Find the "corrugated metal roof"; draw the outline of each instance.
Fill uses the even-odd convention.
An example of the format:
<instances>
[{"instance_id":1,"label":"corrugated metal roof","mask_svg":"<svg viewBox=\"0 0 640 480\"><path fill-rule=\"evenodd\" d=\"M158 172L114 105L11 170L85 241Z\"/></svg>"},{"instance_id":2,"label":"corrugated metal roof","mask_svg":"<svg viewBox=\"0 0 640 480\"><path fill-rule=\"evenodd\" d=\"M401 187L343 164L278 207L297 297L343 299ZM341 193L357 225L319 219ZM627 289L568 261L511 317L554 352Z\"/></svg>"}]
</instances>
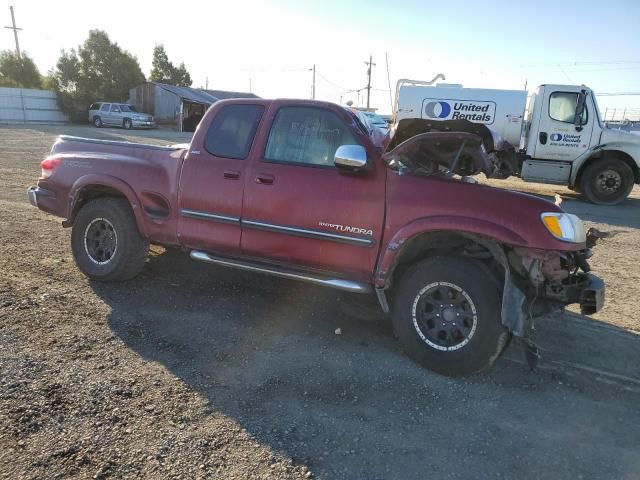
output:
<instances>
[{"instance_id":1,"label":"corrugated metal roof","mask_svg":"<svg viewBox=\"0 0 640 480\"><path fill-rule=\"evenodd\" d=\"M214 103L218 100L233 98L261 98L252 93L230 91L197 89L196 88L176 86L157 82L149 82L158 87L166 90L185 100L199 103L210 104Z\"/></svg>"},{"instance_id":2,"label":"corrugated metal roof","mask_svg":"<svg viewBox=\"0 0 640 480\"><path fill-rule=\"evenodd\" d=\"M206 92L217 98L221 100L223 99L236 98L261 98L256 95L252 93L240 92L231 91L213 90L207 90L203 89L200 91Z\"/></svg>"},{"instance_id":3,"label":"corrugated metal roof","mask_svg":"<svg viewBox=\"0 0 640 480\"><path fill-rule=\"evenodd\" d=\"M180 98L185 100L209 105L214 103L219 99L203 90L186 87L175 86L156 82L150 82L158 87L164 89L173 93Z\"/></svg>"}]
</instances>

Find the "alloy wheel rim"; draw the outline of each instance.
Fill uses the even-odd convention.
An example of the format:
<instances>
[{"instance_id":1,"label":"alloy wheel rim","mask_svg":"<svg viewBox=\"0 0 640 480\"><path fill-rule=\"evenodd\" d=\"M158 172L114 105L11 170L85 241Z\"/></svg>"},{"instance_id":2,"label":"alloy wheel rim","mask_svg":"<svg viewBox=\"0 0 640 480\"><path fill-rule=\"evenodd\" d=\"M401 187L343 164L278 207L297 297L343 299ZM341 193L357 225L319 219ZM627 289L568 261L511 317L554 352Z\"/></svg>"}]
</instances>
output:
<instances>
[{"instance_id":1,"label":"alloy wheel rim","mask_svg":"<svg viewBox=\"0 0 640 480\"><path fill-rule=\"evenodd\" d=\"M442 351L453 351L461 348L468 344L475 334L478 319L476 306L467 292L457 285L447 282L434 282L420 289L414 300L412 308L412 317L415 330L421 339L432 348Z\"/></svg>"},{"instance_id":2,"label":"alloy wheel rim","mask_svg":"<svg viewBox=\"0 0 640 480\"><path fill-rule=\"evenodd\" d=\"M104 265L110 262L114 257L117 251L118 245L117 234L111 222L104 218L94 218L87 226L84 233L84 243L85 251L89 259L94 263L98 265Z\"/></svg>"}]
</instances>

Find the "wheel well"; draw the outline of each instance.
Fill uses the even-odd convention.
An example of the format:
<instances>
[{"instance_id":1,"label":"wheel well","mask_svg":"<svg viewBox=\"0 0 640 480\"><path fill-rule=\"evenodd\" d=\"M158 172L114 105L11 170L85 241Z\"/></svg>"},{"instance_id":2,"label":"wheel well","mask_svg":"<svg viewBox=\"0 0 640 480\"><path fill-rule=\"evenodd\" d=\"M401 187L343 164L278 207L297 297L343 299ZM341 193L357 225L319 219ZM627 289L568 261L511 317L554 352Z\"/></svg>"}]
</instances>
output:
<instances>
[{"instance_id":1,"label":"wheel well","mask_svg":"<svg viewBox=\"0 0 640 480\"><path fill-rule=\"evenodd\" d=\"M94 199L108 197L126 199L126 196L118 190L114 188L102 185L85 186L78 194L74 204L72 208L72 212L69 219L71 223L78 212L85 204Z\"/></svg>"},{"instance_id":2,"label":"wheel well","mask_svg":"<svg viewBox=\"0 0 640 480\"><path fill-rule=\"evenodd\" d=\"M420 234L414 237L405 244L401 251L397 254L388 284L392 287L410 266L429 256L440 255L449 255L469 258L474 260L478 265L482 266L501 289L504 282L504 269L496 259L491 251L486 245L490 242L498 246L493 240L475 235L456 232L439 231Z\"/></svg>"},{"instance_id":3,"label":"wheel well","mask_svg":"<svg viewBox=\"0 0 640 480\"><path fill-rule=\"evenodd\" d=\"M634 183L640 183L640 170L637 164L629 154L618 150L602 150L587 159L580 168L576 178L575 185L580 185L582 178L582 176L587 167L595 162L605 158L617 158L625 162L632 170L634 174Z\"/></svg>"}]
</instances>

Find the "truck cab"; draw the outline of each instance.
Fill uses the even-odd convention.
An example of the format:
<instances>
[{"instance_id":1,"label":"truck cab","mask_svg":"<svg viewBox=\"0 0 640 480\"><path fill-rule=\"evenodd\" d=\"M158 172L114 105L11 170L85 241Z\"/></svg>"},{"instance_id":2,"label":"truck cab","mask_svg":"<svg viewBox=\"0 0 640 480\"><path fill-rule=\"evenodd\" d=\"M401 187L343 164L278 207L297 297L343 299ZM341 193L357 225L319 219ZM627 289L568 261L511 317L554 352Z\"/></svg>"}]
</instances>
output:
<instances>
[{"instance_id":1,"label":"truck cab","mask_svg":"<svg viewBox=\"0 0 640 480\"><path fill-rule=\"evenodd\" d=\"M527 157L523 164L521 175L524 180L566 185L585 194L593 203L612 204L618 203L628 196L634 184L639 182L640 138L630 133L607 128L601 120L599 109L593 91L585 86L563 85L541 85L531 97L522 145Z\"/></svg>"}]
</instances>

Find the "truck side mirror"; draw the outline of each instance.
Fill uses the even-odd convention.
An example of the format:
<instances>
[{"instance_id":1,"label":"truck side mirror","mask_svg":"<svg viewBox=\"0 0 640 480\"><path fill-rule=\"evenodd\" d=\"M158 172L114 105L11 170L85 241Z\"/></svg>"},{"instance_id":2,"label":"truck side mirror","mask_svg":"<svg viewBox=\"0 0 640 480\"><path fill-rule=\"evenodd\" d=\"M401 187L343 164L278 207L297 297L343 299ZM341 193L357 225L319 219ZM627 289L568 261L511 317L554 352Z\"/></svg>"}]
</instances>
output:
<instances>
[{"instance_id":1,"label":"truck side mirror","mask_svg":"<svg viewBox=\"0 0 640 480\"><path fill-rule=\"evenodd\" d=\"M367 167L367 153L365 148L360 145L341 145L336 151L334 158L334 164L338 169L351 172L361 171Z\"/></svg>"},{"instance_id":2,"label":"truck side mirror","mask_svg":"<svg viewBox=\"0 0 640 480\"><path fill-rule=\"evenodd\" d=\"M583 128L582 124L583 122L583 116L584 112L587 93L584 89L580 91L578 97L576 107L574 120L574 124L576 131L580 132Z\"/></svg>"}]
</instances>

